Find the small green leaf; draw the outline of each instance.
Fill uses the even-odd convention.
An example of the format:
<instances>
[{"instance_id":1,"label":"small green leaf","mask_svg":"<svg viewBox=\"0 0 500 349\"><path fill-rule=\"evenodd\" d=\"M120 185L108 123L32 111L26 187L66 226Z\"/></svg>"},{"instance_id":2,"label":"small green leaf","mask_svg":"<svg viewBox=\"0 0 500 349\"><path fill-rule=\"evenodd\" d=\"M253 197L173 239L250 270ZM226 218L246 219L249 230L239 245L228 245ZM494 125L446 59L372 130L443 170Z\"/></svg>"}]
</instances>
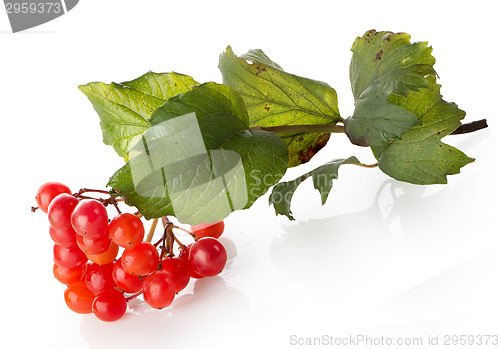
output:
<instances>
[{"instance_id":1,"label":"small green leaf","mask_svg":"<svg viewBox=\"0 0 500 349\"><path fill-rule=\"evenodd\" d=\"M94 82L79 86L80 90L87 96L98 114L105 144L113 146L116 152L127 161L129 157L129 151L138 141L149 126L149 120L152 112L165 103L167 99L180 93L189 91L193 85L199 85L191 77L175 73L158 73L148 72L137 79L119 84L115 83L107 84L100 82Z\"/></svg>"},{"instance_id":2,"label":"small green leaf","mask_svg":"<svg viewBox=\"0 0 500 349\"><path fill-rule=\"evenodd\" d=\"M301 182L312 176L314 188L320 192L322 204L325 204L333 185L333 179L337 179L339 167L343 164L349 164L362 165L356 157L350 157L346 159L339 159L331 161L291 181L283 182L278 183L274 188L269 198L269 203L273 205L278 214L286 215L290 220L294 220L290 207L293 194Z\"/></svg>"},{"instance_id":3,"label":"small green leaf","mask_svg":"<svg viewBox=\"0 0 500 349\"><path fill-rule=\"evenodd\" d=\"M426 42L410 43L410 36L404 33L378 32L371 30L356 39L351 49L353 54L350 66L350 75L352 91L355 99L355 109L352 116L345 121L345 132L353 144L364 146L383 146L392 140L400 138L402 133L410 129L418 123L417 117L409 111L393 104L388 101L391 95L407 96L409 91L418 91L422 88L430 88L425 76L436 75L433 65L436 61L431 54L432 48L428 47Z\"/></svg>"},{"instance_id":4,"label":"small green leaf","mask_svg":"<svg viewBox=\"0 0 500 349\"><path fill-rule=\"evenodd\" d=\"M335 124L343 120L340 116L338 106L336 91L325 83L301 77L287 73L276 63L271 60L260 50L252 50L240 57L235 56L230 46L219 58L219 68L222 74L224 84L229 85L242 96L248 109L250 126L260 126L267 127L287 125L316 125ZM280 135L289 147L289 167L295 166L306 162L322 148L328 140L329 134L294 133Z\"/></svg>"},{"instance_id":5,"label":"small green leaf","mask_svg":"<svg viewBox=\"0 0 500 349\"><path fill-rule=\"evenodd\" d=\"M408 97L398 96L391 96L390 102L402 107L416 115L421 124L402 134L401 139L395 139L385 147L373 148L373 152L378 159L378 164L381 170L395 179L416 184L438 184L447 182L446 176L459 173L460 168L473 161L458 149L441 142L442 138L455 130L460 124L466 113L459 109L456 104L443 101L440 92L440 87L433 76L428 76L427 81L431 89L423 89L418 92L409 92Z\"/></svg>"},{"instance_id":6,"label":"small green leaf","mask_svg":"<svg viewBox=\"0 0 500 349\"><path fill-rule=\"evenodd\" d=\"M278 182L287 169L288 154L286 144L274 133L256 130L249 130L248 115L244 102L238 94L228 86L211 83L205 83L187 92L171 98L151 115L151 127L141 136L141 140L133 149L133 156L128 163L114 174L108 184L130 205L134 206L148 219L172 214L183 223L194 224L219 220L225 218L231 211L248 208L273 185Z\"/></svg>"}]
</instances>

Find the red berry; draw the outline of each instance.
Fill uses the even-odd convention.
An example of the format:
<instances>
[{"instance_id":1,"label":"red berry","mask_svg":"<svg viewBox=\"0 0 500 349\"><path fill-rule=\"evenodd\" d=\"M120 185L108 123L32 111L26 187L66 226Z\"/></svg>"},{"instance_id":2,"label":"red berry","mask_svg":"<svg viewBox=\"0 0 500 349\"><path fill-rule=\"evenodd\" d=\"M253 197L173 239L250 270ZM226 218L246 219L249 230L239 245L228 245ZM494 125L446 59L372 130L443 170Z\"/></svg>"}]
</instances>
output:
<instances>
[{"instance_id":1,"label":"red berry","mask_svg":"<svg viewBox=\"0 0 500 349\"><path fill-rule=\"evenodd\" d=\"M99 254L103 253L109 249L111 245L112 241L106 236L92 240L76 233L76 240L78 245L81 250L87 254Z\"/></svg>"},{"instance_id":2,"label":"red berry","mask_svg":"<svg viewBox=\"0 0 500 349\"><path fill-rule=\"evenodd\" d=\"M190 278L189 266L187 262L181 258L175 257L168 257L163 259L161 263L161 271L166 272L171 276L176 288L176 293L180 292L183 289L188 285Z\"/></svg>"},{"instance_id":3,"label":"red berry","mask_svg":"<svg viewBox=\"0 0 500 349\"><path fill-rule=\"evenodd\" d=\"M95 295L96 295L107 289L112 289L116 286L112 276L113 263L102 265L92 263L87 267L87 271L85 275L85 281L90 291Z\"/></svg>"},{"instance_id":4,"label":"red berry","mask_svg":"<svg viewBox=\"0 0 500 349\"><path fill-rule=\"evenodd\" d=\"M77 245L73 246L67 247L55 244L53 249L54 263L61 267L68 269L73 269L77 268L86 263L88 259L84 253L80 249Z\"/></svg>"},{"instance_id":5,"label":"red berry","mask_svg":"<svg viewBox=\"0 0 500 349\"><path fill-rule=\"evenodd\" d=\"M84 264L74 269L69 269L61 267L54 263L53 268L53 274L56 279L60 282L64 284L69 285L79 280L82 280L85 274L88 265Z\"/></svg>"},{"instance_id":6,"label":"red berry","mask_svg":"<svg viewBox=\"0 0 500 349\"><path fill-rule=\"evenodd\" d=\"M114 263L113 267L112 276L115 283L118 288L124 292L129 293L134 293L139 292L142 288L142 281L140 277L136 275L132 275L126 272L123 268L121 262L121 258Z\"/></svg>"},{"instance_id":7,"label":"red berry","mask_svg":"<svg viewBox=\"0 0 500 349\"><path fill-rule=\"evenodd\" d=\"M108 215L105 206L99 201L92 199L82 199L75 208L71 216L71 224L77 233L90 239L94 239L101 238L108 235Z\"/></svg>"},{"instance_id":8,"label":"red berry","mask_svg":"<svg viewBox=\"0 0 500 349\"><path fill-rule=\"evenodd\" d=\"M146 303L153 308L160 309L164 308L170 305L175 297L176 291L174 282L172 279L170 274L162 271L155 271L144 280L143 287L143 297Z\"/></svg>"},{"instance_id":9,"label":"red berry","mask_svg":"<svg viewBox=\"0 0 500 349\"><path fill-rule=\"evenodd\" d=\"M109 234L112 240L117 244L122 247L127 248L132 248L136 246L143 241L144 236L145 232L144 226L141 220L136 216L132 214L128 213L119 214L113 218L109 225Z\"/></svg>"},{"instance_id":10,"label":"red berry","mask_svg":"<svg viewBox=\"0 0 500 349\"><path fill-rule=\"evenodd\" d=\"M94 263L101 265L112 263L118 255L119 249L118 245L112 242L110 246L105 252L98 254L91 254L87 253L86 255L89 260Z\"/></svg>"},{"instance_id":11,"label":"red berry","mask_svg":"<svg viewBox=\"0 0 500 349\"><path fill-rule=\"evenodd\" d=\"M63 230L67 229L71 227L71 215L78 203L78 199L67 193L60 194L52 200L48 208L48 218L51 226L56 230Z\"/></svg>"},{"instance_id":12,"label":"red berry","mask_svg":"<svg viewBox=\"0 0 500 349\"><path fill-rule=\"evenodd\" d=\"M219 238L222 234L224 230L225 224L224 226L224 221L220 220L212 223L204 223L191 227L191 232L193 232L196 236L198 238L208 237Z\"/></svg>"},{"instance_id":13,"label":"red berry","mask_svg":"<svg viewBox=\"0 0 500 349\"><path fill-rule=\"evenodd\" d=\"M201 275L206 277L218 275L223 269L227 260L227 253L223 245L216 239L212 237L207 237L197 240L190 249L188 258L192 269Z\"/></svg>"},{"instance_id":14,"label":"red berry","mask_svg":"<svg viewBox=\"0 0 500 349\"><path fill-rule=\"evenodd\" d=\"M122 254L121 261L123 269L128 273L132 275L139 275L137 276L147 275L154 271L158 267L159 263L159 254L154 245L148 242L143 242L131 249L125 249Z\"/></svg>"},{"instance_id":15,"label":"red berry","mask_svg":"<svg viewBox=\"0 0 500 349\"><path fill-rule=\"evenodd\" d=\"M127 303L125 298L122 293L115 289L109 289L111 290L106 290L98 294L95 298L92 304L92 310L95 316L100 320L109 322L118 320L125 314L127 307Z\"/></svg>"},{"instance_id":16,"label":"red berry","mask_svg":"<svg viewBox=\"0 0 500 349\"><path fill-rule=\"evenodd\" d=\"M39 207L43 212L47 213L48 207L53 199L60 194L63 193L71 194L70 188L63 184L58 182L49 182L42 184L38 190L36 196L36 201Z\"/></svg>"},{"instance_id":17,"label":"red berry","mask_svg":"<svg viewBox=\"0 0 500 349\"><path fill-rule=\"evenodd\" d=\"M179 253L179 258L185 261L185 262L188 266L190 275L191 278L200 279L205 277L201 275L195 270L194 270L191 264L190 262L189 264L189 252L193 244L190 244L186 246L186 249L182 250L180 254Z\"/></svg>"},{"instance_id":18,"label":"red berry","mask_svg":"<svg viewBox=\"0 0 500 349\"><path fill-rule=\"evenodd\" d=\"M92 303L94 299L94 295L87 287L86 283L82 279L69 285L64 294L65 301L67 305L72 311L83 314L87 314L92 312Z\"/></svg>"},{"instance_id":19,"label":"red berry","mask_svg":"<svg viewBox=\"0 0 500 349\"><path fill-rule=\"evenodd\" d=\"M61 230L56 230L51 226L49 226L49 234L51 238L56 244L68 247L72 246L77 244L76 237L76 233L72 227L68 227L67 229Z\"/></svg>"}]
</instances>

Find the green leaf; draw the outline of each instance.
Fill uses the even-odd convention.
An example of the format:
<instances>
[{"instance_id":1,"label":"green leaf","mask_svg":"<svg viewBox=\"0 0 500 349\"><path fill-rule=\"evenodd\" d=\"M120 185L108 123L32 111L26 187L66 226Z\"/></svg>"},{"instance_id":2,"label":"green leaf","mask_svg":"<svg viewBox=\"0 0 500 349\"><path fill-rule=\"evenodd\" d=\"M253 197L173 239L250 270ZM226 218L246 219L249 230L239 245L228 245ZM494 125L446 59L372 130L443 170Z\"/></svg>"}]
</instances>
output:
<instances>
[{"instance_id":1,"label":"green leaf","mask_svg":"<svg viewBox=\"0 0 500 349\"><path fill-rule=\"evenodd\" d=\"M257 130L249 130L248 114L243 99L230 87L213 83L205 83L187 92L171 98L151 115L151 127L142 135L141 140L133 149L133 156L127 164L115 173L108 184L130 205L134 206L148 219L172 214L183 223L194 224L219 220L225 218L231 211L248 208L273 185L278 182L287 169L288 156L286 144L274 133Z\"/></svg>"},{"instance_id":2,"label":"green leaf","mask_svg":"<svg viewBox=\"0 0 500 349\"><path fill-rule=\"evenodd\" d=\"M235 56L230 46L220 55L219 68L222 74L224 84L229 85L242 96L248 109L250 126L258 126L267 127L287 125L315 125L334 124L343 120L340 116L338 108L337 96L335 90L325 83L301 77L284 72L280 66L271 60L260 50L252 50L240 57ZM313 156L325 145L329 138L329 134L308 133L280 134L288 146L289 152L289 167L295 166L307 162Z\"/></svg>"},{"instance_id":3,"label":"green leaf","mask_svg":"<svg viewBox=\"0 0 500 349\"><path fill-rule=\"evenodd\" d=\"M421 124L402 134L401 139L395 139L385 147L373 148L373 152L378 159L378 164L381 170L395 179L416 184L443 184L447 182L446 176L459 173L461 167L475 160L468 157L458 149L441 142L442 138L455 130L461 124L461 120L465 117L465 112L459 109L456 104L444 101L440 93L440 87L433 76L428 76L427 81L431 89L423 89L418 92L409 92L408 97L398 96L391 96L390 101L395 104L410 111L417 116Z\"/></svg>"},{"instance_id":4,"label":"green leaf","mask_svg":"<svg viewBox=\"0 0 500 349\"><path fill-rule=\"evenodd\" d=\"M140 139L142 135L149 127L149 120L153 111L165 103L167 99L181 93L189 91L193 85L199 85L191 77L175 73L158 73L148 72L137 79L119 84L115 83L107 84L100 82L94 82L79 86L80 90L87 96L98 114L105 144L113 146L116 152L127 161L129 157L129 151Z\"/></svg>"},{"instance_id":5,"label":"green leaf","mask_svg":"<svg viewBox=\"0 0 500 349\"><path fill-rule=\"evenodd\" d=\"M351 49L353 54L350 66L350 75L352 91L355 99L355 109L352 116L345 121L345 131L352 143L362 146L383 146L395 139L400 138L402 133L419 124L417 118L412 112L388 102L391 95L407 96L409 91L418 91L422 88L429 89L427 75L436 75L433 65L435 60L431 54L432 48L428 47L426 42L410 43L410 36L404 33L378 32L371 30L356 39Z\"/></svg>"},{"instance_id":6,"label":"green leaf","mask_svg":"<svg viewBox=\"0 0 500 349\"><path fill-rule=\"evenodd\" d=\"M308 178L312 177L314 188L320 192L322 205L323 203L324 205L333 186L333 179L337 179L339 167L343 164L349 164L362 165L356 157L350 157L346 159L339 159L331 161L291 181L283 182L278 183L274 188L269 198L269 203L273 205L278 215L279 214L286 215L290 220L294 220L291 210L291 203L292 197L299 184Z\"/></svg>"}]
</instances>

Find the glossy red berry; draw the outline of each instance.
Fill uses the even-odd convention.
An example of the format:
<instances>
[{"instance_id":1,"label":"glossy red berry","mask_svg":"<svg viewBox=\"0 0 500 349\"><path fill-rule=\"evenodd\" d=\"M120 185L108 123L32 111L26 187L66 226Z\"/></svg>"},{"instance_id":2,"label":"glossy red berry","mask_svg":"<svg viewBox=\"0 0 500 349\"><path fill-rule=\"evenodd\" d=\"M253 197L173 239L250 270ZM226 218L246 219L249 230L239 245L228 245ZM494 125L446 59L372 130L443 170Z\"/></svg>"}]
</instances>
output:
<instances>
[{"instance_id":1,"label":"glossy red berry","mask_svg":"<svg viewBox=\"0 0 500 349\"><path fill-rule=\"evenodd\" d=\"M72 226L77 233L90 239L98 239L108 235L108 215L105 206L99 201L92 199L82 199L75 208L71 216L71 222Z\"/></svg>"},{"instance_id":2,"label":"glossy red berry","mask_svg":"<svg viewBox=\"0 0 500 349\"><path fill-rule=\"evenodd\" d=\"M70 227L67 228L62 230L56 230L51 226L49 226L49 234L51 238L56 244L68 247L72 246L77 244L76 237L76 232Z\"/></svg>"},{"instance_id":3,"label":"glossy red berry","mask_svg":"<svg viewBox=\"0 0 500 349\"><path fill-rule=\"evenodd\" d=\"M136 246L143 241L144 236L145 232L144 226L141 220L136 216L132 214L128 213L121 213L113 218L109 225L109 234L111 239L118 245L125 248L132 248Z\"/></svg>"},{"instance_id":4,"label":"glossy red berry","mask_svg":"<svg viewBox=\"0 0 500 349\"><path fill-rule=\"evenodd\" d=\"M41 185L37 192L36 197L36 201L39 207L43 212L47 213L49 205L54 198L60 194L64 193L71 194L70 188L62 183L56 182L48 182Z\"/></svg>"},{"instance_id":5,"label":"glossy red berry","mask_svg":"<svg viewBox=\"0 0 500 349\"><path fill-rule=\"evenodd\" d=\"M60 282L64 284L69 285L77 281L82 280L85 274L87 267L86 263L74 269L69 269L61 267L54 263L53 268L53 274L56 279Z\"/></svg>"},{"instance_id":6,"label":"glossy red berry","mask_svg":"<svg viewBox=\"0 0 500 349\"><path fill-rule=\"evenodd\" d=\"M223 245L216 239L212 237L206 237L198 240L191 246L188 258L192 269L202 276L208 277L218 275L223 269L227 261L227 253Z\"/></svg>"},{"instance_id":7,"label":"glossy red berry","mask_svg":"<svg viewBox=\"0 0 500 349\"><path fill-rule=\"evenodd\" d=\"M117 256L119 251L119 246L112 242L110 246L105 252L98 254L91 254L87 253L86 256L90 261L97 264L102 265L108 264L113 262Z\"/></svg>"},{"instance_id":8,"label":"glossy red berry","mask_svg":"<svg viewBox=\"0 0 500 349\"><path fill-rule=\"evenodd\" d=\"M143 287L143 297L146 303L153 308L160 309L164 308L170 305L175 297L176 291L175 285L170 274L162 271L155 271L144 280Z\"/></svg>"},{"instance_id":9,"label":"glossy red berry","mask_svg":"<svg viewBox=\"0 0 500 349\"><path fill-rule=\"evenodd\" d=\"M201 275L195 270L194 270L190 262L189 261L189 252L193 244L186 245L186 249L182 250L179 255L178 258L182 259L188 266L189 270L190 278L200 279L205 277Z\"/></svg>"},{"instance_id":10,"label":"glossy red berry","mask_svg":"<svg viewBox=\"0 0 500 349\"><path fill-rule=\"evenodd\" d=\"M99 254L103 253L109 249L111 245L112 240L105 236L95 239L89 239L82 235L76 234L76 238L77 244L81 250L87 254Z\"/></svg>"},{"instance_id":11,"label":"glossy red berry","mask_svg":"<svg viewBox=\"0 0 500 349\"><path fill-rule=\"evenodd\" d=\"M118 289L122 290L123 292L130 293L134 293L139 292L142 288L142 281L140 277L136 275L132 275L126 272L123 268L121 262L121 257L113 265L112 277Z\"/></svg>"},{"instance_id":12,"label":"glossy red berry","mask_svg":"<svg viewBox=\"0 0 500 349\"><path fill-rule=\"evenodd\" d=\"M67 247L55 244L53 250L54 263L61 267L68 269L74 269L86 263L88 259L83 251L81 251L79 247L75 245L73 246Z\"/></svg>"},{"instance_id":13,"label":"glossy red berry","mask_svg":"<svg viewBox=\"0 0 500 349\"><path fill-rule=\"evenodd\" d=\"M113 263L102 265L91 263L87 268L85 276L85 281L90 291L95 295L100 293L105 290L112 289L116 286L112 276L113 267Z\"/></svg>"},{"instance_id":14,"label":"glossy red berry","mask_svg":"<svg viewBox=\"0 0 500 349\"><path fill-rule=\"evenodd\" d=\"M115 289L109 289L111 290L106 290L98 294L95 298L92 304L92 310L95 316L100 320L109 322L118 320L126 313L127 303L125 298L122 293Z\"/></svg>"},{"instance_id":15,"label":"glossy red berry","mask_svg":"<svg viewBox=\"0 0 500 349\"><path fill-rule=\"evenodd\" d=\"M65 301L68 307L74 312L83 314L87 314L92 312L92 304L94 299L94 295L88 288L86 284L83 280L79 280L69 285L64 294Z\"/></svg>"},{"instance_id":16,"label":"glossy red berry","mask_svg":"<svg viewBox=\"0 0 500 349\"><path fill-rule=\"evenodd\" d=\"M137 276L147 275L156 270L159 264L159 254L155 246L148 242L143 242L138 245L132 249L125 249L122 254L121 261L123 269L128 273L132 275L139 275Z\"/></svg>"},{"instance_id":17,"label":"glossy red berry","mask_svg":"<svg viewBox=\"0 0 500 349\"><path fill-rule=\"evenodd\" d=\"M176 257L165 257L160 264L161 266L161 271L168 273L172 278L174 282L177 293L184 289L188 284L190 279L190 275L189 266L186 260Z\"/></svg>"},{"instance_id":18,"label":"glossy red berry","mask_svg":"<svg viewBox=\"0 0 500 349\"><path fill-rule=\"evenodd\" d=\"M48 217L50 225L56 230L63 230L71 228L71 216L73 211L78 203L78 199L67 193L60 194L52 200L48 208Z\"/></svg>"}]
</instances>

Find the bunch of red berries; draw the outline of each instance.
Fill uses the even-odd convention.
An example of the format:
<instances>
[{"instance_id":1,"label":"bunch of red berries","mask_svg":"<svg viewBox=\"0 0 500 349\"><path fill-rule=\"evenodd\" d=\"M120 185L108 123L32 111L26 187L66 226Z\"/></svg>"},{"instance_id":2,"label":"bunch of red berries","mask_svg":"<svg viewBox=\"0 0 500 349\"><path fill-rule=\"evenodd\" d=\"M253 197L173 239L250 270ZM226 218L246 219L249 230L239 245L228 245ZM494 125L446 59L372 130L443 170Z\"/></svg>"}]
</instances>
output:
<instances>
[{"instance_id":1,"label":"bunch of red berries","mask_svg":"<svg viewBox=\"0 0 500 349\"><path fill-rule=\"evenodd\" d=\"M120 319L127 311L127 301L142 294L144 301L152 307L159 309L169 306L174 299L175 295L188 285L190 278L199 278L215 276L224 269L227 259L226 250L218 240L224 229L224 221L195 226L189 231L175 225L163 216L164 230L162 238L155 244L151 243L152 234L157 221L154 221L152 229L144 241L145 231L140 215L119 212L115 196L106 200L91 198L81 194L87 190L72 194L66 185L56 182L49 182L42 185L37 192L36 199L39 208L48 215L50 236L55 243L53 252L54 260L53 273L56 279L67 286L64 295L67 306L77 313L94 313L97 318L104 321L114 321ZM186 247L176 238L173 232L175 228L188 232L196 241ZM110 220L106 207L110 203L116 206L118 214ZM174 242L179 245L179 252L176 257L173 250Z\"/></svg>"}]
</instances>

